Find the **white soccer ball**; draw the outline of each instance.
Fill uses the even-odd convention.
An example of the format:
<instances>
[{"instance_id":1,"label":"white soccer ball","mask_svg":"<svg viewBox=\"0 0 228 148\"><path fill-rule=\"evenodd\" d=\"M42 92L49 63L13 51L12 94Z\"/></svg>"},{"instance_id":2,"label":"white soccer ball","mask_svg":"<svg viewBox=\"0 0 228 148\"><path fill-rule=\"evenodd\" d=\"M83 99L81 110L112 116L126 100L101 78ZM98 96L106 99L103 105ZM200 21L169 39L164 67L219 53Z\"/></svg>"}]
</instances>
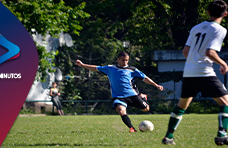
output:
<instances>
[{"instance_id":1,"label":"white soccer ball","mask_svg":"<svg viewBox=\"0 0 228 148\"><path fill-rule=\"evenodd\" d=\"M154 127L153 123L151 121L146 120L142 121L139 125L139 130L142 132L153 131Z\"/></svg>"}]
</instances>

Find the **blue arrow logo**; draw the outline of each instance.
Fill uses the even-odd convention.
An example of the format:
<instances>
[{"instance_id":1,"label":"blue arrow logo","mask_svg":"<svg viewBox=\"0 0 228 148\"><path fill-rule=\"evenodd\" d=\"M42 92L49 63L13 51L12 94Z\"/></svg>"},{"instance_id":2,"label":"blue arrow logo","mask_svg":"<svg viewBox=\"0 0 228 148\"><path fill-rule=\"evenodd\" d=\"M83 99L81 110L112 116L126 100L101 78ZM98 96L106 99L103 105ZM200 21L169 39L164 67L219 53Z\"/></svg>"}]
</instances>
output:
<instances>
[{"instance_id":1,"label":"blue arrow logo","mask_svg":"<svg viewBox=\"0 0 228 148\"><path fill-rule=\"evenodd\" d=\"M20 48L18 46L11 42L7 40L4 36L0 34L0 45L6 48L7 50L8 48L8 52L1 56L0 57L0 64L8 60L10 60L16 58L20 55Z\"/></svg>"}]
</instances>

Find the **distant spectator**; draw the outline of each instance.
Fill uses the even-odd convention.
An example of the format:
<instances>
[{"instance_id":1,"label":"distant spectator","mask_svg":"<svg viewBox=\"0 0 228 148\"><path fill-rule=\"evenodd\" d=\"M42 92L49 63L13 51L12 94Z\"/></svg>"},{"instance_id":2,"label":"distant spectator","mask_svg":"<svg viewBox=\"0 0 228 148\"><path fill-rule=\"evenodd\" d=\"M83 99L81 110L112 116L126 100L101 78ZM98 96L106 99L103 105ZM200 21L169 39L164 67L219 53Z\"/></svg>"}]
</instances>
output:
<instances>
[{"instance_id":1,"label":"distant spectator","mask_svg":"<svg viewBox=\"0 0 228 148\"><path fill-rule=\"evenodd\" d=\"M51 101L52 101L54 106L56 107L59 114L60 115L64 115L61 105L61 103L59 99L59 97L60 93L58 92L57 83L55 82L52 83L52 88L50 90L50 96L52 97Z\"/></svg>"}]
</instances>

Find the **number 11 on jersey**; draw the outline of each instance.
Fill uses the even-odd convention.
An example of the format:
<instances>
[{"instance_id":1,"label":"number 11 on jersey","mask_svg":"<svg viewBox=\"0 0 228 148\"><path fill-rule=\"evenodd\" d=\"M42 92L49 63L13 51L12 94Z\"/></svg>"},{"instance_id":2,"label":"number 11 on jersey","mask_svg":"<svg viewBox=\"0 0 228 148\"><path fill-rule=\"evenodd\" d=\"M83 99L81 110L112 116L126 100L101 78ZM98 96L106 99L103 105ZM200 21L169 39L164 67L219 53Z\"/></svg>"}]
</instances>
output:
<instances>
[{"instance_id":1,"label":"number 11 on jersey","mask_svg":"<svg viewBox=\"0 0 228 148\"><path fill-rule=\"evenodd\" d=\"M196 43L195 44L195 48L198 43L200 39L201 38L202 38L200 44L200 45L198 49L198 53L205 38L206 34L205 32L202 36L201 33L200 32L196 34L195 37L197 37Z\"/></svg>"}]
</instances>

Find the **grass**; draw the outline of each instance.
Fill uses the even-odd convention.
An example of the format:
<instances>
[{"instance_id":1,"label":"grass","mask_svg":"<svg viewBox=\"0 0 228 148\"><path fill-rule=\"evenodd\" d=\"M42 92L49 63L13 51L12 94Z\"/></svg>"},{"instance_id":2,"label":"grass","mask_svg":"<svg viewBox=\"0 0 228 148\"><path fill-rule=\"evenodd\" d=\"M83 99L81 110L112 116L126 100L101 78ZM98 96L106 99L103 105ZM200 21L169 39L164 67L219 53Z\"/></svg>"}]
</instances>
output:
<instances>
[{"instance_id":1,"label":"grass","mask_svg":"<svg viewBox=\"0 0 228 148\"><path fill-rule=\"evenodd\" d=\"M29 117L18 117L2 145L3 148L22 147L22 148L61 147L86 147L90 148L105 147L120 147L143 148L151 148L184 147L182 148L191 147L202 147L209 148L217 147L214 143L214 138L216 135L218 127L217 115L213 114L211 115L199 114L187 114L183 116L182 121L174 135L177 146L162 145L161 141L165 134L168 125L169 115L129 115L134 126L138 128L139 123L144 120L151 120L156 128L151 132L145 132L129 133L127 127L123 123L119 115L84 116L51 116Z\"/></svg>"}]
</instances>

